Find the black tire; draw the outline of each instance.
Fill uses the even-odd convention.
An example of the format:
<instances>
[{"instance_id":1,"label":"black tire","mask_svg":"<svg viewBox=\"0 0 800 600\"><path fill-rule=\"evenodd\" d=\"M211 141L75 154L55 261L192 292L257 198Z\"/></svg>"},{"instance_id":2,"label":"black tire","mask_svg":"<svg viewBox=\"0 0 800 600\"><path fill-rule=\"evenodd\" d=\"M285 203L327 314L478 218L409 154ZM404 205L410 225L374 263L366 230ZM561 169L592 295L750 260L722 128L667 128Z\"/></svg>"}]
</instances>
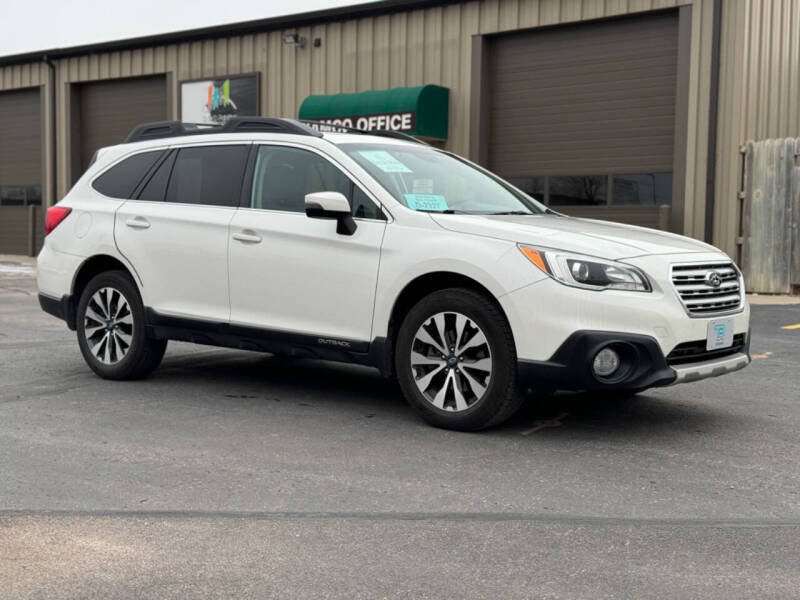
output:
<instances>
[{"instance_id":1,"label":"black tire","mask_svg":"<svg viewBox=\"0 0 800 600\"><path fill-rule=\"evenodd\" d=\"M78 305L76 319L78 343L87 365L102 378L116 380L131 380L145 377L158 367L166 350L167 340L152 339L147 337L146 333L144 308L137 287L128 274L123 271L107 271L92 278L82 293ZM125 329L125 335L131 340L123 356L111 364L105 363L93 353L86 335L87 323L91 335L94 321L86 316L89 304L95 294L101 290L109 288L119 293L127 304L132 321L131 327ZM106 331L101 330L90 337L96 339Z\"/></svg>"},{"instance_id":2,"label":"black tire","mask_svg":"<svg viewBox=\"0 0 800 600\"><path fill-rule=\"evenodd\" d=\"M517 360L512 331L504 315L491 298L472 290L463 288L450 288L434 292L420 300L408 313L399 327L395 348L395 372L403 394L410 405L430 424L443 428L464 431L476 431L500 424L513 415L520 406L524 396L518 392L516 382ZM457 411L440 409L420 390L415 381L415 373L411 363L411 352L419 329L435 315L450 312L460 313L474 323L485 336L491 355L491 374L483 394L465 409Z\"/></svg>"}]
</instances>

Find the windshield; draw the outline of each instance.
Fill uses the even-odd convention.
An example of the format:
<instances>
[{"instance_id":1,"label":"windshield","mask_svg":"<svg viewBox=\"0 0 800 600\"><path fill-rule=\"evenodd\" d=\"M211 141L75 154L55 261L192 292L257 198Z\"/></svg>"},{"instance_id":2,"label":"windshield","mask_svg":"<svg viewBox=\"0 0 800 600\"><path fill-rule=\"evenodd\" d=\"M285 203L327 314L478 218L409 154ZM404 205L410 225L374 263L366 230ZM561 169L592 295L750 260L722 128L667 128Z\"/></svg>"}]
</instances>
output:
<instances>
[{"instance_id":1,"label":"windshield","mask_svg":"<svg viewBox=\"0 0 800 600\"><path fill-rule=\"evenodd\" d=\"M548 211L546 207L493 175L487 173L454 156L423 145L373 144L348 143L338 145L365 169L390 193L400 202L411 209L419 211L464 214L542 214Z\"/></svg>"}]
</instances>

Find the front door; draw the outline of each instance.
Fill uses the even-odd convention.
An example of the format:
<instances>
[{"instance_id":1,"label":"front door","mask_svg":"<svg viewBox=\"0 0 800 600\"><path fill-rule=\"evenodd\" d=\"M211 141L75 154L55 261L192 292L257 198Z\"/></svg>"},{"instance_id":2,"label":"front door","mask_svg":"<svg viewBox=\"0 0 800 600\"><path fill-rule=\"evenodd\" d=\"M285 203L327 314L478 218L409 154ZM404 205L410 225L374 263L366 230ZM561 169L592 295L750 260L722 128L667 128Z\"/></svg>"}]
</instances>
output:
<instances>
[{"instance_id":1,"label":"front door","mask_svg":"<svg viewBox=\"0 0 800 600\"><path fill-rule=\"evenodd\" d=\"M285 145L262 145L258 150L252 182L249 206L241 207L230 224L230 268L231 322L235 325L249 325L276 332L314 336L318 343L341 343L344 348L350 341L369 342L381 243L386 224L385 217L376 203L356 184L326 157L309 149ZM350 200L357 226L354 235L337 234L335 221L308 218L305 214L304 195L319 191L340 191Z\"/></svg>"}]
</instances>

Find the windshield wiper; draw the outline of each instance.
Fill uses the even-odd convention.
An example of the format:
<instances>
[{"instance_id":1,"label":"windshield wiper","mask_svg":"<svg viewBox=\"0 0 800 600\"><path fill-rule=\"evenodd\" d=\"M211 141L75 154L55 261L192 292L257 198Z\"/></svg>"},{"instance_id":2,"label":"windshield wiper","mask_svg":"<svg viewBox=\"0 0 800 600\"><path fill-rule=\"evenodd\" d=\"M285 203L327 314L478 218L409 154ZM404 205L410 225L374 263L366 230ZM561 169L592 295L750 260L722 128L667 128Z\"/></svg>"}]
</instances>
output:
<instances>
[{"instance_id":1,"label":"windshield wiper","mask_svg":"<svg viewBox=\"0 0 800 600\"><path fill-rule=\"evenodd\" d=\"M467 214L477 214L475 213L470 213L470 212L451 209L441 210L433 210L417 209L413 209L417 212L422 212L436 214L458 214L462 215Z\"/></svg>"},{"instance_id":2,"label":"windshield wiper","mask_svg":"<svg viewBox=\"0 0 800 600\"><path fill-rule=\"evenodd\" d=\"M523 211L501 211L499 212L481 213L487 215L534 215L535 213Z\"/></svg>"}]
</instances>

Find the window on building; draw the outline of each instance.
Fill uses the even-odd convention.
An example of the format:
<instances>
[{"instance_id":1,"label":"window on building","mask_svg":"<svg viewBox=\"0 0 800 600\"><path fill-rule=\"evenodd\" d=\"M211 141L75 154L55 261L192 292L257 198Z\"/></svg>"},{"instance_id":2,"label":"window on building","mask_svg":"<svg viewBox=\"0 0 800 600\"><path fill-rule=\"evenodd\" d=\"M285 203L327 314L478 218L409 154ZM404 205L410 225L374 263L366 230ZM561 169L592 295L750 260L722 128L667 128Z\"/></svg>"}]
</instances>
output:
<instances>
[{"instance_id":1,"label":"window on building","mask_svg":"<svg viewBox=\"0 0 800 600\"><path fill-rule=\"evenodd\" d=\"M137 185L163 154L164 150L158 150L136 154L122 161L111 168L94 180L93 187L100 193L113 198L129 199Z\"/></svg>"},{"instance_id":2,"label":"window on building","mask_svg":"<svg viewBox=\"0 0 800 600\"><path fill-rule=\"evenodd\" d=\"M535 176L531 177L515 177L507 178L507 181L516 187L540 202L543 202L545 198L546 180L545 176Z\"/></svg>"},{"instance_id":3,"label":"window on building","mask_svg":"<svg viewBox=\"0 0 800 600\"><path fill-rule=\"evenodd\" d=\"M548 197L550 205L560 206L575 205L602 205L607 203L607 176L588 175L586 176L549 176Z\"/></svg>"},{"instance_id":4,"label":"window on building","mask_svg":"<svg viewBox=\"0 0 800 600\"><path fill-rule=\"evenodd\" d=\"M647 174L614 174L613 179L613 192L612 204L627 205L669 205L672 201L672 173L649 173Z\"/></svg>"},{"instance_id":5,"label":"window on building","mask_svg":"<svg viewBox=\"0 0 800 600\"><path fill-rule=\"evenodd\" d=\"M376 204L338 168L327 160L313 152L297 148L282 146L261 146L256 160L251 196L251 208L296 212L305 212L305 194L323 191L340 192L350 201L353 215L361 218L380 219L384 217Z\"/></svg>"},{"instance_id":6,"label":"window on building","mask_svg":"<svg viewBox=\"0 0 800 600\"><path fill-rule=\"evenodd\" d=\"M0 186L0 205L7 206L17 206L42 205L41 186Z\"/></svg>"},{"instance_id":7,"label":"window on building","mask_svg":"<svg viewBox=\"0 0 800 600\"><path fill-rule=\"evenodd\" d=\"M218 145L187 148L180 149L177 154L167 189L166 200L173 203L194 204L235 207L239 204L242 182L249 149L248 145Z\"/></svg>"},{"instance_id":8,"label":"window on building","mask_svg":"<svg viewBox=\"0 0 800 600\"><path fill-rule=\"evenodd\" d=\"M598 206L605 205L656 206L672 204L672 173L637 173L639 174L535 176L509 177L508 181L534 198L552 206Z\"/></svg>"}]
</instances>

